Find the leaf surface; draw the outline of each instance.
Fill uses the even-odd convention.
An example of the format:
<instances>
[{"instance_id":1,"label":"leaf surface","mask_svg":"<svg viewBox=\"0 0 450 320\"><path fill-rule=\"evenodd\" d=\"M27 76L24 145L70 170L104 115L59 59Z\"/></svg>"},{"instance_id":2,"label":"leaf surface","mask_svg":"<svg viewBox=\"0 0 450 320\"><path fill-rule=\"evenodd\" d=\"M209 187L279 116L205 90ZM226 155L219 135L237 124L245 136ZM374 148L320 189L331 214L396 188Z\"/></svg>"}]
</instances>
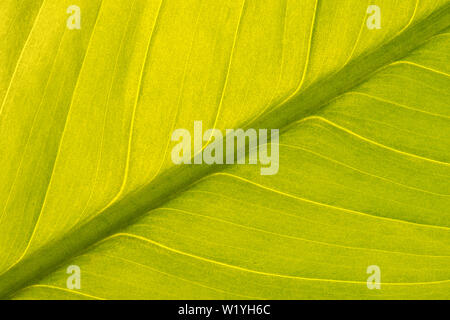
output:
<instances>
[{"instance_id":1,"label":"leaf surface","mask_svg":"<svg viewBox=\"0 0 450 320\"><path fill-rule=\"evenodd\" d=\"M70 31L66 27L68 1L47 1L23 9L12 0L0 4L2 40L0 55L0 134L2 183L0 187L0 295L16 298L184 298L438 298L448 298L450 280L450 158L449 1L377 1L383 17L381 30L369 30L365 27L367 3L356 1L233 1L223 4L200 1L78 1L83 15L82 30ZM175 128L192 129L194 120L202 120L205 128L280 128L280 172L273 176L261 176L259 166L174 166L170 158L171 134ZM68 264L82 267L82 290L70 290L65 287ZM368 290L366 268L371 265L381 266L382 290Z\"/></svg>"}]
</instances>

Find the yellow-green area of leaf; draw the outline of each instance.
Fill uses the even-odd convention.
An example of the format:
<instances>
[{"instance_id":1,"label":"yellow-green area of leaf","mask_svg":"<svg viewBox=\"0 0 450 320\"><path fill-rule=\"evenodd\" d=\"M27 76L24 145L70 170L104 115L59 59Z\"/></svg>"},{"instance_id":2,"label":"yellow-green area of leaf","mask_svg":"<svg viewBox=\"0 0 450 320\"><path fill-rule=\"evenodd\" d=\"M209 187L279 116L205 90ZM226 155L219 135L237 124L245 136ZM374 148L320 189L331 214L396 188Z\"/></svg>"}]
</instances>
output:
<instances>
[{"instance_id":1,"label":"yellow-green area of leaf","mask_svg":"<svg viewBox=\"0 0 450 320\"><path fill-rule=\"evenodd\" d=\"M449 299L450 291L450 0L345 0L232 0L228 1L172 0L48 0L30 1L2 0L0 4L0 259L0 298L36 299ZM205 128L257 128L280 129L278 175L262 176L256 165L173 165L170 156L172 132L178 128L192 129L194 120L201 120ZM68 8L74 4L81 9L80 29L67 28ZM381 289L369 289L367 267L376 265L381 271ZM368 6L380 7L381 29L367 28ZM67 287L67 267L80 266L80 289Z\"/></svg>"}]
</instances>

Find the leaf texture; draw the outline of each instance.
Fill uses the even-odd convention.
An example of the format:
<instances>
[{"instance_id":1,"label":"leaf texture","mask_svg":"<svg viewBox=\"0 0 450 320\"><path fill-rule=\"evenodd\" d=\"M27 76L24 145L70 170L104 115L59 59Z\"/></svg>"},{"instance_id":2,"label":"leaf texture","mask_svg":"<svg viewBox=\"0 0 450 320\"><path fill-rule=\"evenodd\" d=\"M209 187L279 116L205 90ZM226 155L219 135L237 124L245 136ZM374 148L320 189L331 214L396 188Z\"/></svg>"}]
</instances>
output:
<instances>
[{"instance_id":1,"label":"leaf texture","mask_svg":"<svg viewBox=\"0 0 450 320\"><path fill-rule=\"evenodd\" d=\"M450 290L450 148L450 49L450 1L376 1L382 12L382 29L366 29L368 1L231 1L224 3L205 1L137 0L125 2L112 0L94 1L76 0L82 11L82 30L66 29L68 1L37 1L29 6L10 0L0 3L0 102L0 175L0 296L18 299L319 299L413 299L417 298L448 299ZM175 166L170 159L171 133L178 128L192 129L194 120L202 120L205 128L281 128L279 174L261 177L258 166ZM67 265L79 265L82 271L82 290L66 289ZM368 290L366 267L378 264L382 271L382 290Z\"/></svg>"}]
</instances>

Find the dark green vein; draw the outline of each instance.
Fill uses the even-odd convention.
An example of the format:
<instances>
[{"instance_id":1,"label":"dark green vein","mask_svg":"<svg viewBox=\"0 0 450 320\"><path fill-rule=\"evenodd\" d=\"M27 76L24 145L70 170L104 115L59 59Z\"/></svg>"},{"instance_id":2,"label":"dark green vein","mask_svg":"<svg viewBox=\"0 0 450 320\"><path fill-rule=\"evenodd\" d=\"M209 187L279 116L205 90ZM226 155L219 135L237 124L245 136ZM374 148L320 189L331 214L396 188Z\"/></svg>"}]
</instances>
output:
<instances>
[{"instance_id":1,"label":"dark green vein","mask_svg":"<svg viewBox=\"0 0 450 320\"><path fill-rule=\"evenodd\" d=\"M0 276L0 298L7 298L16 291L29 284L34 283L77 255L84 252L95 243L115 233L123 227L131 224L143 214L159 206L188 188L195 182L205 176L221 169L223 166L198 165L189 167L177 166L162 173L150 184L130 194L121 200L113 204L101 214L83 224L76 227L63 237L55 239L39 250L29 255L7 272ZM246 128L279 128L284 133L295 122L318 111L330 101L363 82L381 68L405 56L413 50L421 46L431 37L439 33L450 26L450 3L413 25L386 44L354 60L338 72L318 81L282 105L262 115L249 124Z\"/></svg>"}]
</instances>

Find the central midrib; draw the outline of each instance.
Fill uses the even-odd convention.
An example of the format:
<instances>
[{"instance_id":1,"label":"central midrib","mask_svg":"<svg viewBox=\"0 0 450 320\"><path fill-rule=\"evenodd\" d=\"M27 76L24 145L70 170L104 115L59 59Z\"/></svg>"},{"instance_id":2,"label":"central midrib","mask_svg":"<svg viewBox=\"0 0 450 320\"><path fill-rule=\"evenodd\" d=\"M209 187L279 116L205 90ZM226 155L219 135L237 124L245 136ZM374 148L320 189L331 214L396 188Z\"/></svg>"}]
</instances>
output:
<instances>
[{"instance_id":1,"label":"central midrib","mask_svg":"<svg viewBox=\"0 0 450 320\"><path fill-rule=\"evenodd\" d=\"M28 284L36 282L69 260L82 253L99 241L115 233L126 226L131 224L142 215L173 198L203 177L219 170L225 166L194 165L187 170L185 166L176 166L166 171L152 181L152 183L134 192L107 208L103 213L76 227L64 236L52 241L22 260L9 270L0 276L0 299L5 299ZM307 116L315 113L335 98L361 83L382 68L405 56L413 50L420 46L433 36L450 26L450 3L414 25L385 44L362 56L355 59L338 72L320 80L281 105L271 109L247 125L246 128L265 129L279 129L282 133L289 129L290 125Z\"/></svg>"}]
</instances>

